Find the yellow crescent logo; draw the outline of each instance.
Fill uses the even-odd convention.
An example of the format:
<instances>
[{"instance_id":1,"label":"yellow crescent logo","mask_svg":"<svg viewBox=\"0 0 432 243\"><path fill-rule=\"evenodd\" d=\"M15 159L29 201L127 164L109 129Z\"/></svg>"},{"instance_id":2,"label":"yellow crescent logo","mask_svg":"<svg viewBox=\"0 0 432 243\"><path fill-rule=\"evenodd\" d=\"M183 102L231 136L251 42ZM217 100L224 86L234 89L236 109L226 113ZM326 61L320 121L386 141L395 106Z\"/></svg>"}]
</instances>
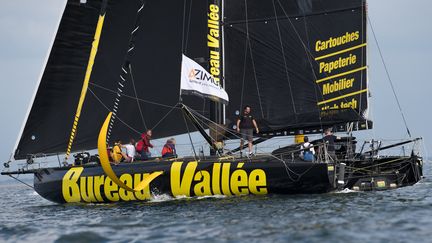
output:
<instances>
[{"instance_id":1,"label":"yellow crescent logo","mask_svg":"<svg viewBox=\"0 0 432 243\"><path fill-rule=\"evenodd\" d=\"M110 164L107 151L106 142L107 132L109 124L112 114L112 112L110 112L107 117L100 131L98 139L98 151L102 167L106 175L115 183L120 187L128 191L141 191L150 185L150 182L163 173L163 171L157 171L152 173L142 181L134 188L131 188L122 182L117 176L114 172Z\"/></svg>"}]
</instances>

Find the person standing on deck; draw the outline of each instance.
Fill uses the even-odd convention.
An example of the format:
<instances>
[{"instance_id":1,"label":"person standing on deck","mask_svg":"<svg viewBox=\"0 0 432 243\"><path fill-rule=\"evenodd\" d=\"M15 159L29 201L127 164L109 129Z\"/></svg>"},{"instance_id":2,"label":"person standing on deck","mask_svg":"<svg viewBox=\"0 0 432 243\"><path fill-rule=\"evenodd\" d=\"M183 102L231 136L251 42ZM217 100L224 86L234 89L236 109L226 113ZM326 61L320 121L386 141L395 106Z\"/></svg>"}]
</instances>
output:
<instances>
[{"instance_id":1,"label":"person standing on deck","mask_svg":"<svg viewBox=\"0 0 432 243\"><path fill-rule=\"evenodd\" d=\"M151 154L149 148L153 148L153 146L150 141L152 136L152 130L148 129L145 134L144 132L141 136L141 140L137 143L136 147L136 151L140 153L141 155L141 160L148 160L151 156Z\"/></svg>"},{"instance_id":2,"label":"person standing on deck","mask_svg":"<svg viewBox=\"0 0 432 243\"><path fill-rule=\"evenodd\" d=\"M244 140L248 141L249 156L253 155L253 130L255 127L256 133L260 133L256 122L254 118L251 114L251 107L249 106L245 106L243 112L243 114L238 118L237 123L237 132L241 134L240 147L241 148L240 152L243 148Z\"/></svg>"},{"instance_id":3,"label":"person standing on deck","mask_svg":"<svg viewBox=\"0 0 432 243\"><path fill-rule=\"evenodd\" d=\"M327 148L327 152L329 156L333 159L333 161L337 160L337 158L335 152L335 141L341 138L334 135L331 128L329 128L325 130L325 135L323 138L323 140L326 144Z\"/></svg>"}]
</instances>

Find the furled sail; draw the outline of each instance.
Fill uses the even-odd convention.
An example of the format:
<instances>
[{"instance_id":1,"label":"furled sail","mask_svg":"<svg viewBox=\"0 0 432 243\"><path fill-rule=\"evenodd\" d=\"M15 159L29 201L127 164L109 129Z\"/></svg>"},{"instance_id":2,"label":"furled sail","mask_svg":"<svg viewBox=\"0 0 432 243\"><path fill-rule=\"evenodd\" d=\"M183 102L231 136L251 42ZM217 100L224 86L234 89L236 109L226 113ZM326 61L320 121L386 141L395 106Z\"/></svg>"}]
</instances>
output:
<instances>
[{"instance_id":1,"label":"furled sail","mask_svg":"<svg viewBox=\"0 0 432 243\"><path fill-rule=\"evenodd\" d=\"M181 68L181 52L193 58L208 59L207 34L207 1L179 1L153 0L145 1L139 28L133 30L138 10L141 6L141 0L109 0L97 55L95 59L86 97L71 152L96 148L99 129L109 111L113 111L115 98L120 97L121 101L119 105L115 123L110 135L110 139L120 139L126 142L131 138L135 138L147 129L155 128L153 134L155 138L184 133L187 129L184 123L181 111L175 107L179 99L179 75ZM101 0L88 0L84 2L77 0L68 0L37 92L15 150L15 159L24 159L27 155L65 153L70 136L87 66L101 6ZM126 80L122 92L118 91L120 78L132 31L138 31L134 45L134 52L128 60ZM207 101L199 97L188 96L183 98L183 103L204 115L208 108ZM183 9L194 9L186 12L185 17Z\"/></svg>"},{"instance_id":2,"label":"furled sail","mask_svg":"<svg viewBox=\"0 0 432 243\"><path fill-rule=\"evenodd\" d=\"M362 0L249 0L245 1L225 1L225 17L224 21L225 35L225 88L230 96L230 104L227 108L227 119L234 121L244 105L250 105L262 128L263 133L284 135L302 132L319 132L324 128L336 125L354 123L360 126L353 129L365 129L371 126L367 119L368 98L366 44L366 2Z\"/></svg>"}]
</instances>

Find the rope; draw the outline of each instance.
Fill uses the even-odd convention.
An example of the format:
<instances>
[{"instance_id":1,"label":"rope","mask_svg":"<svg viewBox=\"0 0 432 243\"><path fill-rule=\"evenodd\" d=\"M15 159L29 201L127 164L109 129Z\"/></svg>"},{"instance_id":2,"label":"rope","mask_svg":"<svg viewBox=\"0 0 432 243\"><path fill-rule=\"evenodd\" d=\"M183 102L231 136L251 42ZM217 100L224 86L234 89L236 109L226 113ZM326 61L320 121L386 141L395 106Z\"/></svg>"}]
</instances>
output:
<instances>
[{"instance_id":1,"label":"rope","mask_svg":"<svg viewBox=\"0 0 432 243\"><path fill-rule=\"evenodd\" d=\"M370 16L367 16L369 24L370 27L377 47L378 51L383 65L388 79L390 85L394 96L398 107L405 126L406 130L407 133L410 138L412 137L404 114L397 95L391 78L389 72L384 58L378 41L376 36L374 30L372 23L369 17Z\"/></svg>"},{"instance_id":2,"label":"rope","mask_svg":"<svg viewBox=\"0 0 432 243\"><path fill-rule=\"evenodd\" d=\"M142 102L150 104L159 106L168 108L172 108L174 106L170 105L164 104L151 101L136 97L130 96L125 94L121 94L122 97L130 98L131 99L138 100ZM90 82L89 84L90 84L96 87L112 93L115 94L118 92L113 90L112 90L102 86L95 83Z\"/></svg>"},{"instance_id":3,"label":"rope","mask_svg":"<svg viewBox=\"0 0 432 243\"><path fill-rule=\"evenodd\" d=\"M194 155L194 159L197 160L197 157L193 141L192 142L192 138L190 132L189 127L187 123L187 121L185 117L185 115L183 112L182 116L183 114L183 119L185 123L185 125L187 129L188 135L190 142L191 145L193 150Z\"/></svg>"},{"instance_id":4,"label":"rope","mask_svg":"<svg viewBox=\"0 0 432 243\"><path fill-rule=\"evenodd\" d=\"M15 177L11 175L7 175L14 179L23 184L33 189L34 191L34 187L27 183L19 179L17 178L19 177Z\"/></svg>"},{"instance_id":5,"label":"rope","mask_svg":"<svg viewBox=\"0 0 432 243\"><path fill-rule=\"evenodd\" d=\"M288 177L294 182L296 182L300 180L302 176L308 172L314 165L315 164L311 164L311 165L308 169L301 173L297 173L292 170L287 166L286 161L283 160L275 156L276 155L269 154L269 156L274 158L279 161L283 163ZM199 118L200 117L201 117L210 122L214 123L215 125L239 138L237 135L237 134L232 133L231 131L220 125L211 121L207 118L198 113L197 114ZM190 109L192 115L195 115L192 113L197 113L193 109ZM295 179L290 175L292 174L294 175L298 178L296 179Z\"/></svg>"},{"instance_id":6,"label":"rope","mask_svg":"<svg viewBox=\"0 0 432 243\"><path fill-rule=\"evenodd\" d=\"M129 67L130 75L135 96L137 103L137 104L142 121L144 126L145 130L147 130L147 126L144 118L140 104L138 98L136 89L133 75L132 71L132 67L130 63L129 62Z\"/></svg>"},{"instance_id":7,"label":"rope","mask_svg":"<svg viewBox=\"0 0 432 243\"><path fill-rule=\"evenodd\" d=\"M188 14L189 13L187 26L186 35L185 45L184 50L185 54L187 54L188 44L190 29L190 24L192 13L191 15L192 11L192 8L193 0L190 0L189 10Z\"/></svg>"},{"instance_id":8,"label":"rope","mask_svg":"<svg viewBox=\"0 0 432 243\"><path fill-rule=\"evenodd\" d=\"M182 0L184 1L183 11L182 28L182 38L181 49L182 47L181 51L183 55L185 49L184 45L185 39L185 26L186 10L186 0Z\"/></svg>"},{"instance_id":9,"label":"rope","mask_svg":"<svg viewBox=\"0 0 432 243\"><path fill-rule=\"evenodd\" d=\"M151 130L153 130L167 117L176 107L177 106L173 106L165 115L165 116L161 118L157 124L153 126Z\"/></svg>"},{"instance_id":10,"label":"rope","mask_svg":"<svg viewBox=\"0 0 432 243\"><path fill-rule=\"evenodd\" d=\"M297 123L297 112L296 110L294 98L291 85L290 78L287 65L286 58L283 45L281 33L278 19L276 9L274 0L272 2L275 16L279 39L281 50L284 62L285 72L287 77L287 81L289 86L290 94L292 103L292 107L295 115L296 121Z\"/></svg>"},{"instance_id":11,"label":"rope","mask_svg":"<svg viewBox=\"0 0 432 243\"><path fill-rule=\"evenodd\" d=\"M242 84L241 95L239 111L241 112L243 110L243 106L244 88L246 72L246 66L247 60L246 62L248 51L248 40L246 37L245 44L244 61L243 69Z\"/></svg>"},{"instance_id":12,"label":"rope","mask_svg":"<svg viewBox=\"0 0 432 243\"><path fill-rule=\"evenodd\" d=\"M102 101L91 89L90 86L88 89L93 96L98 100L107 111L111 112L111 111ZM141 132L140 132L129 125L117 116L116 119L117 119L126 126L130 129L138 134L141 134Z\"/></svg>"},{"instance_id":13,"label":"rope","mask_svg":"<svg viewBox=\"0 0 432 243\"><path fill-rule=\"evenodd\" d=\"M245 15L246 23L247 41L247 45L248 43L251 58L253 71L256 87L257 91L258 99L261 111L261 114L264 119L264 113L262 105L261 97L259 88L258 81L256 74L256 72L253 55L252 48L250 41L248 17L248 11L247 0L245 0Z\"/></svg>"}]
</instances>

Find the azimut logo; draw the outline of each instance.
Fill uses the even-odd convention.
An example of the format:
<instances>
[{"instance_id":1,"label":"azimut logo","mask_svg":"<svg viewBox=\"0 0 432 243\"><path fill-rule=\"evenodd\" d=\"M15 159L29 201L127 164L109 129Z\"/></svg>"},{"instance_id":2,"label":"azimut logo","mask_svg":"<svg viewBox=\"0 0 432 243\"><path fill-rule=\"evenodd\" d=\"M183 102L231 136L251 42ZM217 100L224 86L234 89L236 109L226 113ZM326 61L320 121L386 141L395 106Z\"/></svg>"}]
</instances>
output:
<instances>
[{"instance_id":1,"label":"azimut logo","mask_svg":"<svg viewBox=\"0 0 432 243\"><path fill-rule=\"evenodd\" d=\"M219 84L215 81L214 77L207 72L199 69L191 69L188 73L188 77L190 80L201 81L210 82L215 85L221 88Z\"/></svg>"}]
</instances>

